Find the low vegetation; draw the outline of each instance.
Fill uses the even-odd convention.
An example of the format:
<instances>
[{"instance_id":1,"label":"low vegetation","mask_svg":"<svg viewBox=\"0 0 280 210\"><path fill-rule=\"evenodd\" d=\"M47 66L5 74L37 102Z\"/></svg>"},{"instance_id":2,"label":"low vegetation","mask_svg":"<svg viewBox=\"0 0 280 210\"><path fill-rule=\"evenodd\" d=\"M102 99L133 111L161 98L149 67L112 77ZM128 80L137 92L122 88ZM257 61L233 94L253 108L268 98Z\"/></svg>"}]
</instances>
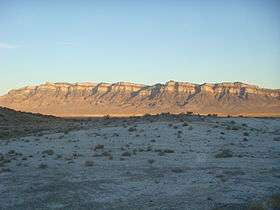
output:
<instances>
[{"instance_id":1,"label":"low vegetation","mask_svg":"<svg viewBox=\"0 0 280 210\"><path fill-rule=\"evenodd\" d=\"M132 154L128 151L126 151L122 153L122 156L130 157L131 155Z\"/></svg>"},{"instance_id":2,"label":"low vegetation","mask_svg":"<svg viewBox=\"0 0 280 210\"><path fill-rule=\"evenodd\" d=\"M135 117L118 119L113 117L90 120L90 123L97 123L93 128L76 132L62 131L51 135L43 130L36 136L0 141L0 174L5 187L12 192L13 188L10 181L5 178L10 176L15 182L20 193L26 193L25 187L20 186L19 178L21 174L25 174L24 179L28 179L33 188L28 196L35 197L37 192L41 193L39 188L46 185L48 189L60 190L63 195L71 195L72 190L77 186L78 193L91 193L91 197L98 198L105 193L107 202L107 195L113 193L114 198L119 199L115 189L131 190L126 196L131 200L130 193L136 198L140 197L140 203L147 198L139 196L159 187L165 192L171 189L184 193L186 189L191 189L202 186L206 191L192 191L194 196L199 195L199 201L206 202L211 207L216 203L221 206L225 206L219 196L227 196L229 204L231 193L239 190L242 184L247 183L255 188L248 188L248 197L254 195L255 192L262 192L261 196L256 196L256 202L245 203L246 191L240 191L240 201L236 196L234 201L240 202L243 210L266 210L279 209L280 195L275 195L265 200L257 200L268 194L266 189L262 189L260 185L267 187L277 186L279 177L277 164L271 166L269 158L278 158L278 144L280 132L273 128L257 130L251 122L244 126L245 119L205 117L179 115L175 117L170 114L159 115L160 121L155 116ZM256 170L253 166L260 157L265 157L268 164ZM61 175L63 181L74 179L73 186L66 186L57 175ZM147 204L157 208L158 202L155 198ZM30 176L33 172L43 175L37 180ZM223 185L232 190L230 194L222 189ZM245 157L246 163L253 163L250 167L244 167ZM269 148L265 143L262 139L266 139L270 144ZM59 189L49 187L56 183ZM214 194L208 195L208 186ZM144 203L141 208L146 209L150 208ZM80 126L86 126L86 122L80 122ZM52 181L47 183L49 177ZM153 123L149 125L151 118ZM134 187L140 190L134 191ZM165 208L165 204L159 207ZM239 209L235 205L233 209ZM81 182L79 186L76 181ZM33 185L38 182L38 186ZM113 182L113 187L109 184ZM142 186L146 187L142 191Z\"/></svg>"},{"instance_id":3,"label":"low vegetation","mask_svg":"<svg viewBox=\"0 0 280 210\"><path fill-rule=\"evenodd\" d=\"M98 144L94 147L94 151L104 149L104 145L100 144Z\"/></svg>"},{"instance_id":4,"label":"low vegetation","mask_svg":"<svg viewBox=\"0 0 280 210\"><path fill-rule=\"evenodd\" d=\"M42 154L53 155L54 153L55 152L51 149L47 149L49 150L44 150L42 153Z\"/></svg>"},{"instance_id":5,"label":"low vegetation","mask_svg":"<svg viewBox=\"0 0 280 210\"><path fill-rule=\"evenodd\" d=\"M86 162L85 160L85 165L86 167L90 167L94 165L94 162L89 160L87 160Z\"/></svg>"},{"instance_id":6,"label":"low vegetation","mask_svg":"<svg viewBox=\"0 0 280 210\"><path fill-rule=\"evenodd\" d=\"M222 149L220 152L215 155L215 158L228 158L233 157L233 152L229 149Z\"/></svg>"},{"instance_id":7,"label":"low vegetation","mask_svg":"<svg viewBox=\"0 0 280 210\"><path fill-rule=\"evenodd\" d=\"M130 132L133 132L137 130L135 127L131 127L127 130Z\"/></svg>"},{"instance_id":8,"label":"low vegetation","mask_svg":"<svg viewBox=\"0 0 280 210\"><path fill-rule=\"evenodd\" d=\"M43 163L42 163L37 167L40 169L45 169L49 166L47 164Z\"/></svg>"}]
</instances>

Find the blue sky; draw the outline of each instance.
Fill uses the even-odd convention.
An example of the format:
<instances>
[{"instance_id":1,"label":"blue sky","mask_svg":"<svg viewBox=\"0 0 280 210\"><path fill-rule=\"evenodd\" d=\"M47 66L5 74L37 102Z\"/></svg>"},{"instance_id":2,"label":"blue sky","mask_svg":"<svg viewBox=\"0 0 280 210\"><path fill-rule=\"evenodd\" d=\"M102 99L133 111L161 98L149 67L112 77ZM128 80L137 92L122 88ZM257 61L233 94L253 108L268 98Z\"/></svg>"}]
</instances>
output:
<instances>
[{"instance_id":1,"label":"blue sky","mask_svg":"<svg viewBox=\"0 0 280 210\"><path fill-rule=\"evenodd\" d=\"M197 83L231 81L238 81L255 84L270 88L280 88L280 1L276 0L163 0L147 0L135 1L131 0L77 1L66 0L28 1L0 0L0 94L6 93L9 89L29 85L43 83L47 81L54 82L105 82L128 81L147 84L162 82L169 80L186 81Z\"/></svg>"}]
</instances>

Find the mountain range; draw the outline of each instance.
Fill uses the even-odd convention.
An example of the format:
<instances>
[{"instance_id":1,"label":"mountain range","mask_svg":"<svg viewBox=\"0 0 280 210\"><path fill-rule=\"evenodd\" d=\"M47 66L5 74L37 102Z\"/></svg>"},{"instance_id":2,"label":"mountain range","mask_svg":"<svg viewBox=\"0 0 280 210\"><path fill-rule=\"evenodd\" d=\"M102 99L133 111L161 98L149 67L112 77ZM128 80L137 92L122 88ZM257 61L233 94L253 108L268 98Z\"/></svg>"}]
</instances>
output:
<instances>
[{"instance_id":1,"label":"mountain range","mask_svg":"<svg viewBox=\"0 0 280 210\"><path fill-rule=\"evenodd\" d=\"M168 81L164 84L145 85L126 82L108 83L47 83L35 86L28 86L18 89L9 91L6 95L0 96L0 106L22 111L59 116L102 116L106 115L119 116L128 116L150 114L156 114L165 112L176 113L181 113L192 112L202 114L235 115L254 116L280 116L280 89L269 89L261 88L255 85L244 84L240 82L228 83L230 82L196 84L185 82Z\"/></svg>"}]
</instances>

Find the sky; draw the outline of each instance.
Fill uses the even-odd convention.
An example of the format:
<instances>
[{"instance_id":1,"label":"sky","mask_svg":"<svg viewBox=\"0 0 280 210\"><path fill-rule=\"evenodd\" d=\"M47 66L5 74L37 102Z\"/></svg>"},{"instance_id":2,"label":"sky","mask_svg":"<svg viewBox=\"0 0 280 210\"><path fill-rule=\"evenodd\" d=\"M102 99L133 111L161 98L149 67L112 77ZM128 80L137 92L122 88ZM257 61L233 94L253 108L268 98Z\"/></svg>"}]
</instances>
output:
<instances>
[{"instance_id":1,"label":"sky","mask_svg":"<svg viewBox=\"0 0 280 210\"><path fill-rule=\"evenodd\" d=\"M0 95L5 94L8 90L25 86L49 82L110 82L127 81L145 84L164 83L169 80L182 81L195 83L214 82L233 82L238 81L268 88L280 88L280 0L274 0L139 0L105 0L101 1L41 0L0 0Z\"/></svg>"}]
</instances>

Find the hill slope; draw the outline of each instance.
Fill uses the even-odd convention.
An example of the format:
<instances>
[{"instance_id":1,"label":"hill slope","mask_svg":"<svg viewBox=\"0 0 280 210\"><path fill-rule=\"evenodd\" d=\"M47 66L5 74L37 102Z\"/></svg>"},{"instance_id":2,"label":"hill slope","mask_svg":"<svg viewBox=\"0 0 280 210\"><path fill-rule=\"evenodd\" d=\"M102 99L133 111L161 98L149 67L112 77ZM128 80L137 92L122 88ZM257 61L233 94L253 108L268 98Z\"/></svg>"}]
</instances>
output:
<instances>
[{"instance_id":1,"label":"hill slope","mask_svg":"<svg viewBox=\"0 0 280 210\"><path fill-rule=\"evenodd\" d=\"M249 85L237 82L233 83L199 84L195 84L184 82L178 82L170 81L163 84L156 84L151 86L122 82L110 84L108 83L77 83L73 84L67 83L47 83L36 86L29 86L16 90L12 90L7 94L0 98L0 105L22 111L26 111L61 116L70 116L113 115L142 115L147 113L154 114L164 112L178 113L190 111L203 114L214 113L226 115L228 114L235 115L276 116L280 116L280 90L265 89L254 85Z\"/></svg>"},{"instance_id":2,"label":"hill slope","mask_svg":"<svg viewBox=\"0 0 280 210\"><path fill-rule=\"evenodd\" d=\"M47 116L39 114L35 114L23 112L19 112L14 110L2 107L0 107L0 139L2 138L6 138L24 135L33 133L40 132L49 128L52 126L52 128L57 124L62 122L64 120L51 116Z\"/></svg>"}]
</instances>

